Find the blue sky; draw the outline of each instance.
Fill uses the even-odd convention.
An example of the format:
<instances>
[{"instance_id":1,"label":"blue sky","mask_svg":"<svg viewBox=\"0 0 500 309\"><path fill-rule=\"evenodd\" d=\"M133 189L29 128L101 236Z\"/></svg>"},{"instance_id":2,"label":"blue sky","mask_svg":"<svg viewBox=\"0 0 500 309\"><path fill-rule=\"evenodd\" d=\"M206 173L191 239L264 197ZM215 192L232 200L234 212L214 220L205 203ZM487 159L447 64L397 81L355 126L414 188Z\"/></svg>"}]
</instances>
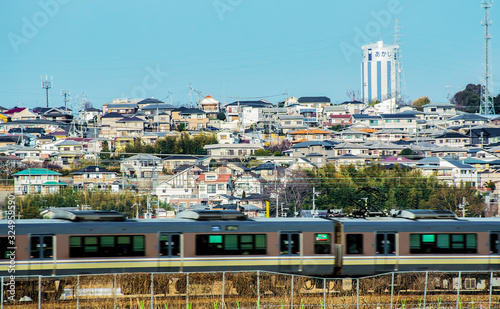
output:
<instances>
[{"instance_id":1,"label":"blue sky","mask_svg":"<svg viewBox=\"0 0 500 309\"><path fill-rule=\"evenodd\" d=\"M222 101L232 102L234 97L248 98L265 97L273 103L283 100L285 92L294 96L329 96L333 102L347 101L346 90L360 90L361 45L381 39L392 44L393 25L397 17L402 28L401 47L406 92L410 101L424 95L436 102L446 102L447 84L452 94L471 83L481 83L484 27L480 26L484 15L480 1L383 0L319 1L273 0L147 0L143 1L119 0L22 0L1 2L0 17L0 105L9 107L17 105L32 107L45 105L45 94L40 85L40 76L53 76L53 87L50 91L50 106L63 106L62 90L70 90L73 103L84 93L96 108L119 97L153 97L169 102L171 96L174 104L190 104L189 85ZM500 28L493 26L500 22L500 5L494 4L489 14L491 18L493 82L500 60ZM494 94L498 93L500 83L494 83Z\"/></svg>"}]
</instances>

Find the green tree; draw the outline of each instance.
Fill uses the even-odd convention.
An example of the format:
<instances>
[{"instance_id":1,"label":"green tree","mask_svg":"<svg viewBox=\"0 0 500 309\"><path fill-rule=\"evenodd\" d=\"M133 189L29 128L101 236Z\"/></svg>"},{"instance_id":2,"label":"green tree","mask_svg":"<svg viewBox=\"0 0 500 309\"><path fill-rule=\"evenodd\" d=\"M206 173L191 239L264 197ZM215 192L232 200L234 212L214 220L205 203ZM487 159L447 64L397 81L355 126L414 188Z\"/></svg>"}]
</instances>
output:
<instances>
[{"instance_id":1,"label":"green tree","mask_svg":"<svg viewBox=\"0 0 500 309\"><path fill-rule=\"evenodd\" d=\"M368 105L371 107L375 106L375 105L380 103L381 102L377 99L372 99L369 103Z\"/></svg>"},{"instance_id":2,"label":"green tree","mask_svg":"<svg viewBox=\"0 0 500 309\"><path fill-rule=\"evenodd\" d=\"M412 150L408 148L406 148L402 150L398 155L398 156L407 157L412 157L414 154Z\"/></svg>"},{"instance_id":3,"label":"green tree","mask_svg":"<svg viewBox=\"0 0 500 309\"><path fill-rule=\"evenodd\" d=\"M482 85L478 84L468 84L465 89L456 93L451 100L451 103L455 105L456 109L462 111L470 113L475 113L479 112L480 103L481 99L481 93Z\"/></svg>"},{"instance_id":4,"label":"green tree","mask_svg":"<svg viewBox=\"0 0 500 309\"><path fill-rule=\"evenodd\" d=\"M103 141L102 146L102 153L101 151L100 156L101 160L109 160L111 156L110 151L109 145L108 141Z\"/></svg>"},{"instance_id":5,"label":"green tree","mask_svg":"<svg viewBox=\"0 0 500 309\"><path fill-rule=\"evenodd\" d=\"M262 149L258 149L254 151L254 155L257 156L268 156L270 155L270 151L266 150L261 148Z\"/></svg>"}]
</instances>

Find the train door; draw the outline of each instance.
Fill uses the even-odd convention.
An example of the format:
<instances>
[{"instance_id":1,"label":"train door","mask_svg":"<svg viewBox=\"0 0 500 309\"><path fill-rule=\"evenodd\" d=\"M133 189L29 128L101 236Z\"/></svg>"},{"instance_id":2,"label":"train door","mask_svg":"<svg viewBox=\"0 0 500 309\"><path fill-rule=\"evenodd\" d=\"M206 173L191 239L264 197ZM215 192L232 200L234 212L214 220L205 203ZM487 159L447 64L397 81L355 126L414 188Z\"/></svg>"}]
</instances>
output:
<instances>
[{"instance_id":1,"label":"train door","mask_svg":"<svg viewBox=\"0 0 500 309\"><path fill-rule=\"evenodd\" d=\"M182 246L182 241L183 237L181 233L163 232L159 232L158 256L159 254L158 262L157 271L170 272L175 272L182 271L184 254Z\"/></svg>"},{"instance_id":2,"label":"train door","mask_svg":"<svg viewBox=\"0 0 500 309\"><path fill-rule=\"evenodd\" d=\"M30 257L28 274L32 275L56 275L56 255L55 236L50 234L46 234L42 235L30 235L30 244L29 251Z\"/></svg>"},{"instance_id":3,"label":"train door","mask_svg":"<svg viewBox=\"0 0 500 309\"><path fill-rule=\"evenodd\" d=\"M280 232L279 239L279 251L280 249L279 264L278 271L283 272L298 272L302 271L302 263L303 249L302 234L299 232Z\"/></svg>"},{"instance_id":4,"label":"train door","mask_svg":"<svg viewBox=\"0 0 500 309\"><path fill-rule=\"evenodd\" d=\"M489 240L490 248L490 269L495 270L497 270L500 266L500 231L492 231L494 232L490 232L490 242Z\"/></svg>"},{"instance_id":5,"label":"train door","mask_svg":"<svg viewBox=\"0 0 500 309\"><path fill-rule=\"evenodd\" d=\"M397 232L377 232L375 239L375 272L380 273L396 271L397 269Z\"/></svg>"}]
</instances>

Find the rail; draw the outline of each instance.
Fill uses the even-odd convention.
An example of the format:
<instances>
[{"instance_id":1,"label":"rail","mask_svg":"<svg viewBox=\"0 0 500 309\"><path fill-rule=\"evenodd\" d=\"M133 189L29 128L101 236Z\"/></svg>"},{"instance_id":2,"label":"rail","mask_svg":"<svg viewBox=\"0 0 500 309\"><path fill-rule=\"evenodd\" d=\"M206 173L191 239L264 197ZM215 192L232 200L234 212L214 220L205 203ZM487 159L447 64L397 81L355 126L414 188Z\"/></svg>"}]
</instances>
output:
<instances>
[{"instance_id":1,"label":"rail","mask_svg":"<svg viewBox=\"0 0 500 309\"><path fill-rule=\"evenodd\" d=\"M1 308L92 308L96 307L109 308L157 308L184 309L211 308L215 309L246 308L300 308L388 308L500 308L500 271L475 272L397 272L361 278L319 278L260 271L250 272L165 273L136 273L93 275L1 277Z\"/></svg>"}]
</instances>

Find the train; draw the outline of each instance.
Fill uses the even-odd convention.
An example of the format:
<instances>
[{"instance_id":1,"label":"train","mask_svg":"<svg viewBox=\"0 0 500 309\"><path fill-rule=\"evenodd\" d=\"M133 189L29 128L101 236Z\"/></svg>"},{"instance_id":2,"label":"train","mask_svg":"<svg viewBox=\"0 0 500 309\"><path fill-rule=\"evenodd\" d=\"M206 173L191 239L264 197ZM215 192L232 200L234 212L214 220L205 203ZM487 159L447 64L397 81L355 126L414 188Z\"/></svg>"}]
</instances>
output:
<instances>
[{"instance_id":1,"label":"train","mask_svg":"<svg viewBox=\"0 0 500 309\"><path fill-rule=\"evenodd\" d=\"M355 218L343 217L315 218L248 218L239 211L185 211L170 219L126 219L121 213L110 211L52 211L50 219L22 219L13 221L0 220L0 276L45 275L57 276L62 275L145 272L265 271L326 277L361 276L400 271L500 271L500 218L462 218L449 211L416 209L399 211L396 216Z\"/></svg>"}]
</instances>

